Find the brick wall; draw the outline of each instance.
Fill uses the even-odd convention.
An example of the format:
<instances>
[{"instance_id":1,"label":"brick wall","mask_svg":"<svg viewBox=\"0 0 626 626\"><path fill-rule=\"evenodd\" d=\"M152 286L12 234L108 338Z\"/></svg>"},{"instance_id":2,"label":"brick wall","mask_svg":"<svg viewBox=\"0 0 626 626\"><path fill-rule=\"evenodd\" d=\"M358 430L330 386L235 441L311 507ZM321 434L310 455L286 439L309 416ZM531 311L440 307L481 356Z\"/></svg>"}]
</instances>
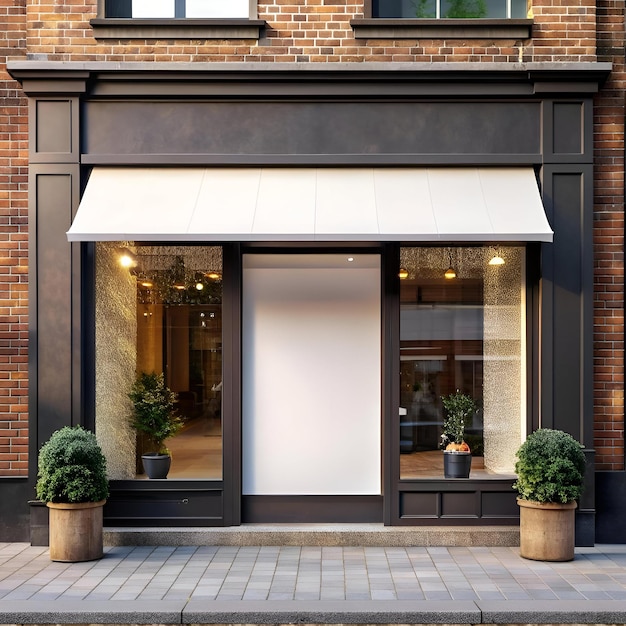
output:
<instances>
[{"instance_id":1,"label":"brick wall","mask_svg":"<svg viewBox=\"0 0 626 626\"><path fill-rule=\"evenodd\" d=\"M48 60L70 60L218 62L231 61L298 62L502 61L518 62L521 46L524 61L595 61L596 8L594 0L535 0L532 5L535 22L532 43L512 40L357 40L348 21L363 16L363 0L259 0L258 15L268 23L266 35L261 41L165 41L153 40L95 41L88 21L96 15L96 0L77 0L65 3L60 0L29 1L27 45L30 53L48 54Z\"/></svg>"},{"instance_id":2,"label":"brick wall","mask_svg":"<svg viewBox=\"0 0 626 626\"><path fill-rule=\"evenodd\" d=\"M28 382L27 372L28 352L28 314L27 291L28 287L27 186L27 103L19 84L11 79L5 71L6 57L17 58L25 55L25 0L1 0L0 5L0 25L3 35L0 45L0 476L26 476L28 466L28 421L27 404Z\"/></svg>"},{"instance_id":3,"label":"brick wall","mask_svg":"<svg viewBox=\"0 0 626 626\"><path fill-rule=\"evenodd\" d=\"M155 40L95 41L88 23L96 14L96 0L0 0L0 22L7 36L0 49L0 211L2 221L0 273L0 476L25 475L27 455L27 110L18 85L4 72L5 59L22 59L26 53L47 55L48 60L99 61L264 61L297 62L504 61L612 61L616 66L610 81L596 99L595 160L595 359L595 442L597 469L624 469L624 295L623 251L624 217L624 89L626 85L624 62L624 4L622 0L534 0L531 6L535 22L532 41L496 40L356 40L348 20L363 16L363 0L259 0L259 18L268 21L268 30L261 41L163 41Z\"/></svg>"},{"instance_id":4,"label":"brick wall","mask_svg":"<svg viewBox=\"0 0 626 626\"><path fill-rule=\"evenodd\" d=\"M624 60L624 3L620 0L601 0L598 4L598 58L602 61L613 61L614 68L609 81L596 99L595 118L595 216L594 245L595 291L594 377L595 389L595 430L596 470L624 470L624 102L626 83Z\"/></svg>"}]
</instances>

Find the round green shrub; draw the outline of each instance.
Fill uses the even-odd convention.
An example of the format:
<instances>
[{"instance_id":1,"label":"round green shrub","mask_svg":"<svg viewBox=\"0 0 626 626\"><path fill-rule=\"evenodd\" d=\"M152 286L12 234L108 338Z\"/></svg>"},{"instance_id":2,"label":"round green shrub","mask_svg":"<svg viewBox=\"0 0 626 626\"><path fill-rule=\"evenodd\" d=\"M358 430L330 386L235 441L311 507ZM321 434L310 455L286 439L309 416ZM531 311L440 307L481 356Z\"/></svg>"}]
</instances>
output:
<instances>
[{"instance_id":1,"label":"round green shrub","mask_svg":"<svg viewBox=\"0 0 626 626\"><path fill-rule=\"evenodd\" d=\"M517 459L515 469L518 477L512 488L518 492L521 499L543 503L565 503L578 499L582 493L586 464L582 445L570 435L562 431L549 429L540 429L529 435L517 452Z\"/></svg>"},{"instance_id":2,"label":"round green shrub","mask_svg":"<svg viewBox=\"0 0 626 626\"><path fill-rule=\"evenodd\" d=\"M36 496L43 502L70 503L98 502L107 498L109 491L106 470L106 460L94 434L78 426L76 427L65 427L53 433L49 440L40 449L38 460L38 477L36 485Z\"/></svg>"}]
</instances>

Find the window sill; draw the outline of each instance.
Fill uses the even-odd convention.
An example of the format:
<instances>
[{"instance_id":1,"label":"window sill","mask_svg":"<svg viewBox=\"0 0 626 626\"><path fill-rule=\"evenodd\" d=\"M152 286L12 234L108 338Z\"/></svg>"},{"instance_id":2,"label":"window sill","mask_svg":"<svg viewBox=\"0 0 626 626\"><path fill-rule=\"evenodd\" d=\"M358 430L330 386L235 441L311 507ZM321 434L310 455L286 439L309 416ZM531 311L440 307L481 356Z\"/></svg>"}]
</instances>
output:
<instances>
[{"instance_id":1,"label":"window sill","mask_svg":"<svg viewBox=\"0 0 626 626\"><path fill-rule=\"evenodd\" d=\"M379 39L424 38L434 39L467 38L508 39L530 39L533 19L396 19L369 18L367 19L354 19L350 22L356 38Z\"/></svg>"},{"instance_id":2,"label":"window sill","mask_svg":"<svg viewBox=\"0 0 626 626\"><path fill-rule=\"evenodd\" d=\"M267 23L263 20L235 19L144 19L122 18L97 18L90 21L95 39L259 39L262 30Z\"/></svg>"}]
</instances>

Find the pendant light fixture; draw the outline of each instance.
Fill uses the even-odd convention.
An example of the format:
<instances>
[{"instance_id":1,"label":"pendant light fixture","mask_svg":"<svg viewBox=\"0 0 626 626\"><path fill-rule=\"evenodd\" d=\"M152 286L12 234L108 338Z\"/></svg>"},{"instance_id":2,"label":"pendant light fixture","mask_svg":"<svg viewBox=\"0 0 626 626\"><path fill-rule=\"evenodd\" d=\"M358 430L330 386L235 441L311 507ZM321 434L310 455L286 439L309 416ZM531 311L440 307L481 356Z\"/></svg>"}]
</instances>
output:
<instances>
[{"instance_id":1,"label":"pendant light fixture","mask_svg":"<svg viewBox=\"0 0 626 626\"><path fill-rule=\"evenodd\" d=\"M505 264L505 260L501 257L499 252L496 252L493 257L489 260L488 264L491 266L497 266Z\"/></svg>"},{"instance_id":2,"label":"pendant light fixture","mask_svg":"<svg viewBox=\"0 0 626 626\"><path fill-rule=\"evenodd\" d=\"M451 254L451 250L449 248L448 252L449 258L449 268L445 271L444 276L446 279L451 280L456 278L457 276L455 269L453 267Z\"/></svg>"}]
</instances>

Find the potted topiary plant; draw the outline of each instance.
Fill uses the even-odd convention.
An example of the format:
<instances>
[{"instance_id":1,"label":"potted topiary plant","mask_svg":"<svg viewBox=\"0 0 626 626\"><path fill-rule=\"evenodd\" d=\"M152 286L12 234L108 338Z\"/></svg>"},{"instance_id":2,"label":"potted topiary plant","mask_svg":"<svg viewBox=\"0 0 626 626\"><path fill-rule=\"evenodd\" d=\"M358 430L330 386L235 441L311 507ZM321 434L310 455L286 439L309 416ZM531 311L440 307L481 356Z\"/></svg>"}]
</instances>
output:
<instances>
[{"instance_id":1,"label":"potted topiary plant","mask_svg":"<svg viewBox=\"0 0 626 626\"><path fill-rule=\"evenodd\" d=\"M441 397L445 412L443 424L443 432L441 436L441 446L444 450L444 478L469 478L471 467L471 452L469 446L465 441L465 429L477 409L476 403L469 395L461 393L457 388L457 392Z\"/></svg>"},{"instance_id":2,"label":"potted topiary plant","mask_svg":"<svg viewBox=\"0 0 626 626\"><path fill-rule=\"evenodd\" d=\"M556 561L566 561L574 559L575 539L575 517L576 501L582 493L586 464L582 445L570 435L562 431L543 428L531 433L517 451L516 473L518 477L513 487L519 494L517 501L520 508L520 553L522 557L535 560Z\"/></svg>"},{"instance_id":3,"label":"potted topiary plant","mask_svg":"<svg viewBox=\"0 0 626 626\"><path fill-rule=\"evenodd\" d=\"M174 436L183 428L183 421L175 409L177 394L169 389L165 384L162 373L148 373L142 372L132 386L129 396L133 404L132 424L148 441L149 451L142 454L142 460L145 471L149 478L166 478L170 468L171 462L170 452L164 443L167 438Z\"/></svg>"},{"instance_id":4,"label":"potted topiary plant","mask_svg":"<svg viewBox=\"0 0 626 626\"><path fill-rule=\"evenodd\" d=\"M50 557L53 561L73 562L93 560L103 557L103 507L109 492L106 471L106 461L94 434L78 426L63 428L53 433L49 440L41 447L38 458L38 476L36 486L37 497L49 507Z\"/></svg>"}]
</instances>

